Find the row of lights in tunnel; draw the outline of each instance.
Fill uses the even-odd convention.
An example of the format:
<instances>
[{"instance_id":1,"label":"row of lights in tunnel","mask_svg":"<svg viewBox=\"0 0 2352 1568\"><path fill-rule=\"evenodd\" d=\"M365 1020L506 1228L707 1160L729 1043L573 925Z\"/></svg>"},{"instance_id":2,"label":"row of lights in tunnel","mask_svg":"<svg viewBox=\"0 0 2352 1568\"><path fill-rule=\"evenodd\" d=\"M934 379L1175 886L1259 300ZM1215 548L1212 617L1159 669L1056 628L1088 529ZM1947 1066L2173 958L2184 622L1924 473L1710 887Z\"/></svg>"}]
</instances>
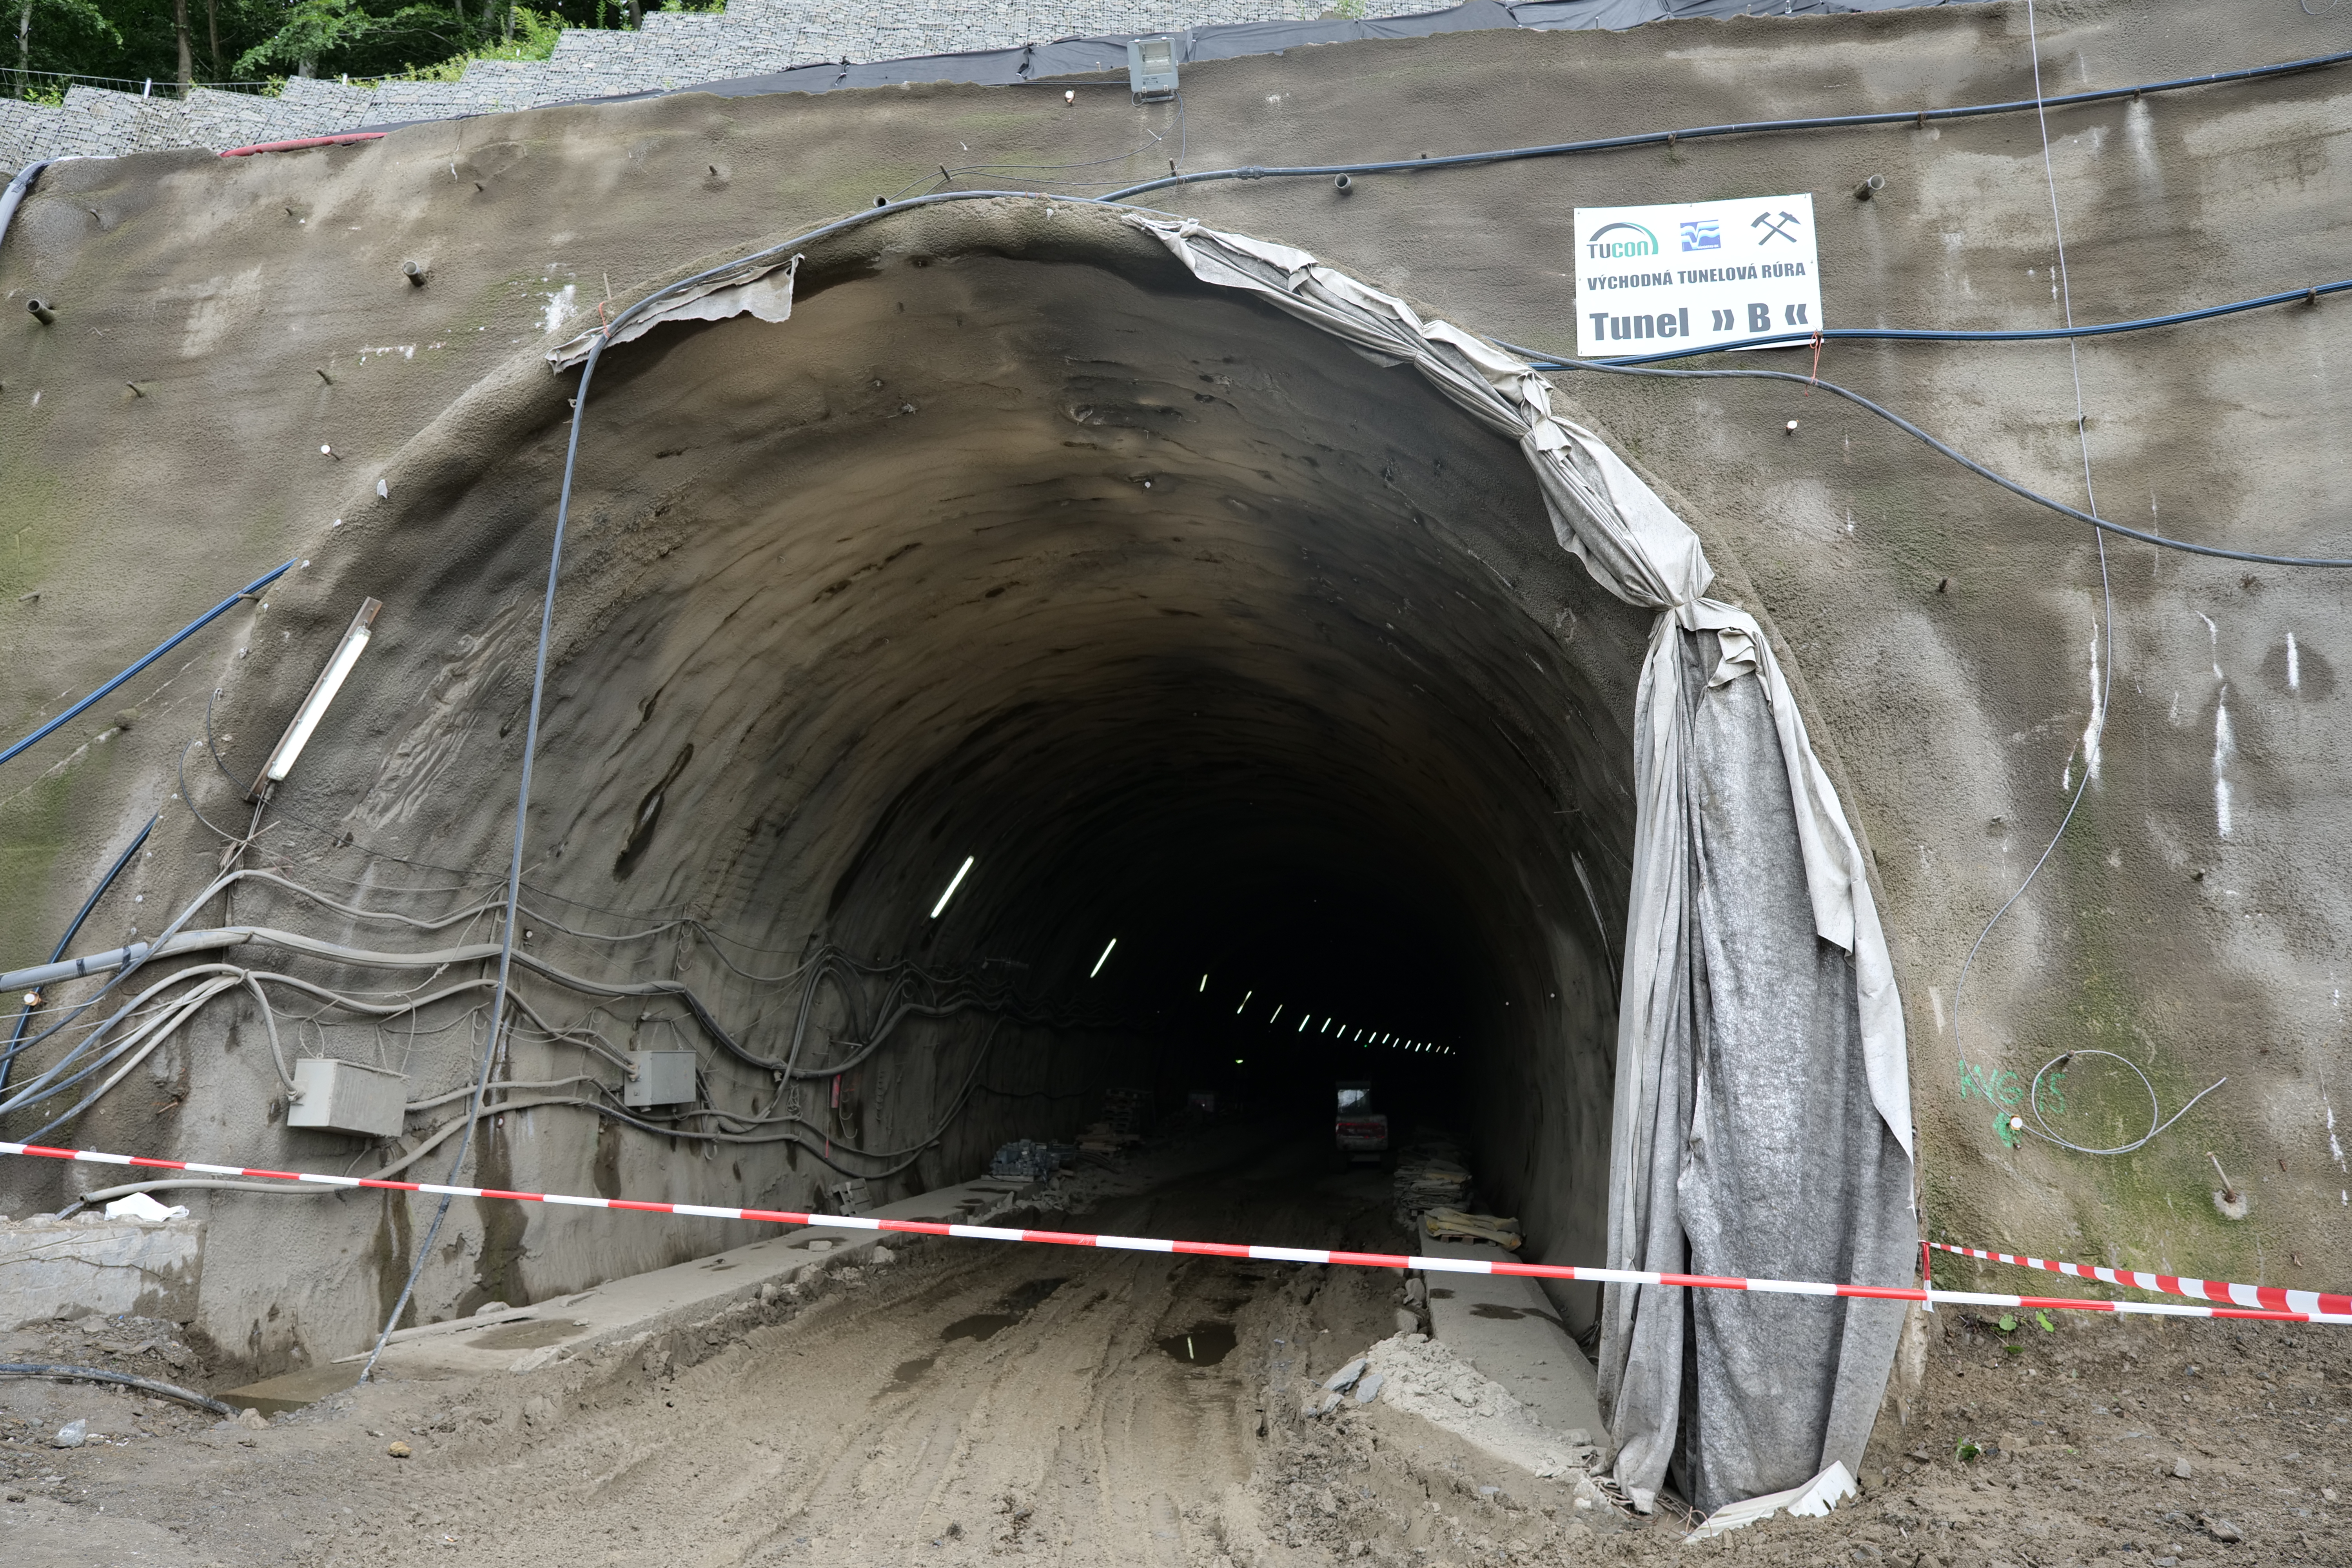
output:
<instances>
[{"instance_id":1,"label":"row of lights in tunnel","mask_svg":"<svg viewBox=\"0 0 2352 1568\"><path fill-rule=\"evenodd\" d=\"M1327 1015L1312 1031L1317 1034L1334 1034L1340 1040L1414 1054L1456 1055L1455 1049L1431 1042L1411 1039L1393 1033L1339 1022L1335 1016ZM1303 1012L1294 1032L1306 1034L1315 1023L1315 1015ZM1255 994L1253 988L1245 990L1234 1013L1240 1016L1249 1005ZM1265 1023L1270 1027L1278 1022L1288 1004L1276 1002ZM1210 976L1203 973L1196 992L1205 995Z\"/></svg>"},{"instance_id":2,"label":"row of lights in tunnel","mask_svg":"<svg viewBox=\"0 0 2352 1568\"><path fill-rule=\"evenodd\" d=\"M1335 1016L1326 1015L1315 1034L1337 1034L1338 1039L1411 1054L1456 1055L1454 1049L1431 1042L1406 1038L1396 1034L1339 1022ZM934 904L929 918L938 920L976 862L976 856L967 856ZM1119 940L1115 936L1110 939L1088 973L1088 979L1098 977ZM1302 1014L1294 1032L1305 1034L1315 1022L1313 1014ZM1254 988L1245 991L1234 1011L1237 1016L1246 1009L1255 994ZM1278 1022L1287 1004L1276 1004L1266 1021L1269 1027ZM1197 992L1204 996L1210 976L1203 973Z\"/></svg>"}]
</instances>

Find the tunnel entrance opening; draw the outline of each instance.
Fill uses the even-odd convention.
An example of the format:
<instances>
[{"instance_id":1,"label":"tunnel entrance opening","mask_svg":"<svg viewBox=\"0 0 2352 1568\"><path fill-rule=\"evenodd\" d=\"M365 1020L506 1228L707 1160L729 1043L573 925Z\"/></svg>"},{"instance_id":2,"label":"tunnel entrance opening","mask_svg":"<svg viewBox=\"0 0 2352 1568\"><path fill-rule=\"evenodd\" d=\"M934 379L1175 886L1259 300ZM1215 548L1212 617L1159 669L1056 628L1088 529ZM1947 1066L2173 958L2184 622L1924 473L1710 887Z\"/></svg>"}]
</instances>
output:
<instances>
[{"instance_id":1,"label":"tunnel entrance opening","mask_svg":"<svg viewBox=\"0 0 2352 1568\"><path fill-rule=\"evenodd\" d=\"M1413 376L1174 268L1164 251L1107 222L1019 244L961 215L901 229L854 265L808 268L788 324L742 319L664 330L604 361L586 422L531 825L535 878L605 906L688 908L761 950L840 952L1012 983L1031 1010L995 1034L979 1011L914 1019L852 1075L781 1089L739 1061L705 1061L709 1102L759 1106L782 1093L853 1147L937 1142L873 1195L971 1173L1004 1138L1071 1133L1113 1089L1149 1088L1162 1107L1205 1089L1296 1116L1328 1142L1333 1080L1371 1079L1401 1123L1449 1124L1478 1151L1482 1190L1552 1257L1599 1257L1608 1175L1615 961L1632 844L1631 708L1650 617L1606 595L1558 546L1521 453ZM539 528L562 429L544 430L448 509L445 537L464 544L418 560L441 626L467 629L438 661L525 662ZM499 798L383 768L352 816L382 836L420 823L495 843ZM793 1009L724 971L697 980L753 1049L781 1056ZM784 1150L744 1182L776 1203L836 1178ZM800 1063L858 1048L852 1007L825 1003Z\"/></svg>"}]
</instances>

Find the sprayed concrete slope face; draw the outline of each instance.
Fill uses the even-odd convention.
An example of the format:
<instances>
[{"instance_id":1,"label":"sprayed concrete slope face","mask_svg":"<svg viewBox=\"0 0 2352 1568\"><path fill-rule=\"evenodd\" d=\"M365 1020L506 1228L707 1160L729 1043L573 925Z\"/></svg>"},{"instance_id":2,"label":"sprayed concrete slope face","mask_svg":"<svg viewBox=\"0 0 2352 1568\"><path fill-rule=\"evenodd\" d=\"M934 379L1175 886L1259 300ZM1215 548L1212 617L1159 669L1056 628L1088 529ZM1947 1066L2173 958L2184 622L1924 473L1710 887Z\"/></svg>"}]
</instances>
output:
<instances>
[{"instance_id":1,"label":"sprayed concrete slope face","mask_svg":"<svg viewBox=\"0 0 2352 1568\"><path fill-rule=\"evenodd\" d=\"M1398 374L1180 277L1159 249L1107 220L1032 201L895 219L811 250L793 320L668 329L614 354L592 395L531 827L530 881L596 910L694 910L787 969L816 942L1003 976L1112 1026L1004 1027L972 1108L886 1195L969 1173L1001 1137L1073 1130L1111 1084L1301 1096L1341 1064L1239 1036L1187 994L1200 978L1459 1047L1445 1073L1391 1079L1475 1139L1482 1181L1549 1258L1597 1261L1611 1059L1609 965L1575 862L1621 923L1630 826L1630 689L1645 627L1556 551L1517 455ZM53 168L6 242L0 626L12 735L268 564L311 563L0 780L0 928L9 962L43 957L100 868L152 810L164 823L83 938L108 946L201 889L219 847L171 797L213 687L223 756L249 776L364 595L385 601L375 643L269 818L259 858L361 903L436 915L486 893L501 871L569 387L536 357L614 299L981 158L1036 164L1117 155L1176 124L1115 96L914 88L818 100L671 100L415 127L365 149L236 162L169 155ZM1706 537L1723 592L1766 619L1876 867L1909 1020L1929 1227L1962 1238L2301 1286L2351 1250L2332 1116L2343 862L2338 584L2308 574L2111 549L2115 660L2099 646L2101 566L2084 533L1964 477L1867 416L1793 387L1572 380L1568 392ZM1814 192L1830 322L2008 328L2059 321L2042 145L2031 115L1914 129L1762 138L1405 179L1205 186L1162 198L1220 226L1292 242L1473 327L1566 347L1574 205ZM1676 124L2031 96L2021 12L1990 8L1564 36L1460 35L1218 63L1187 73L1187 166L1467 150ZM2053 113L2051 151L2077 321L2126 318L2336 277L2346 245L2340 75ZM2079 361L2093 476L2108 511L2197 537L2304 553L2346 512L2336 306L2088 344ZM424 1211L378 1201L189 1194L207 1213L206 1329L259 1371L349 1346L391 1298ZM258 1020L223 1001L60 1136L91 1146L363 1170L400 1154L283 1128ZM1821 367L2033 485L2081 500L2074 380L2064 347L1836 346ZM698 1149L551 1105L487 1130L486 1181L793 1205L823 1168L774 1144ZM722 1226L459 1211L421 1287L424 1315L531 1298L734 1241ZM2043 40L2053 90L2282 59L2352 43L2346 18L2084 6ZM2042 1061L2088 1046L2144 1065L2167 1110L2226 1072L2229 1085L2131 1160L2092 1159L1999 1132ZM956 1100L982 1031L971 1018L914 1021L859 1081L803 1087L814 1136L887 1151L919 1141ZM674 1007L625 1007L597 1026L615 1049L695 1045L726 1104L772 1113L772 1079L716 1055ZM2047 1111L2081 1143L2128 1142L2148 1125L2137 1082L2080 1060ZM406 1064L415 1099L464 1083L478 1043L457 1022L436 1034L331 1033L334 1053ZM764 1053L798 1003L691 950L680 973ZM1978 959L1958 1026L1951 982L1986 919L2041 853L2087 765L2097 770L2066 840ZM575 973L671 974L676 935L619 950L537 928L531 944ZM410 939L248 886L233 915L372 946ZM507 1076L618 1075L574 1047L521 1038ZM246 818L200 746L189 778L216 823ZM48 1169L3 1177L14 1213L69 1196ZM2244 1221L2217 1212L2210 1150L2252 1198ZM928 910L965 854L982 861L938 923ZM854 1035L830 992L820 1040Z\"/></svg>"}]
</instances>

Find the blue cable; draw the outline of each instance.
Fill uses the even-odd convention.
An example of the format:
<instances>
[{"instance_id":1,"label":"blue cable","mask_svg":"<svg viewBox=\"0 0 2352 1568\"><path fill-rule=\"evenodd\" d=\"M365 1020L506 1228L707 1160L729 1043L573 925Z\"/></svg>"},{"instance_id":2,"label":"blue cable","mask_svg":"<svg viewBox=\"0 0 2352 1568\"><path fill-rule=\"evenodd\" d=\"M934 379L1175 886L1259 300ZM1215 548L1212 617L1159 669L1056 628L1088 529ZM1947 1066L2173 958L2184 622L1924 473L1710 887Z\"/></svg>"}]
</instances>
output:
<instances>
[{"instance_id":1,"label":"blue cable","mask_svg":"<svg viewBox=\"0 0 2352 1568\"><path fill-rule=\"evenodd\" d=\"M49 721L0 752L0 764L5 764L112 692L213 620L277 580L298 563L290 559L208 610L137 661Z\"/></svg>"},{"instance_id":2,"label":"blue cable","mask_svg":"<svg viewBox=\"0 0 2352 1568\"><path fill-rule=\"evenodd\" d=\"M102 878L70 922L52 953L50 963L58 962L101 897L109 889L160 821L160 814L152 816ZM5 1053L0 1053L0 1090L5 1090L12 1062L20 1050L26 1026L34 1009L29 1002L21 1008Z\"/></svg>"}]
</instances>

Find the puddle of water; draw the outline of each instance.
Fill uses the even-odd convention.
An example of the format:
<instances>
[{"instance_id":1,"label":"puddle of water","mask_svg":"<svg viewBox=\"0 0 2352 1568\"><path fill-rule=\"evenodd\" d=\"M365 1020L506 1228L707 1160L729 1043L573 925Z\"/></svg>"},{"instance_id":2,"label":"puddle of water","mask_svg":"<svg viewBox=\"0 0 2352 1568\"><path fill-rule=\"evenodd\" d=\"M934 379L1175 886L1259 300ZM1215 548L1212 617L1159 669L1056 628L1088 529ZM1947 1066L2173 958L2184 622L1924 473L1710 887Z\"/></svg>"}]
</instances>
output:
<instances>
[{"instance_id":1,"label":"puddle of water","mask_svg":"<svg viewBox=\"0 0 2352 1568\"><path fill-rule=\"evenodd\" d=\"M893 1377L887 1392L905 1392L934 1365L938 1358L934 1355L917 1358L901 1363L894 1369Z\"/></svg>"},{"instance_id":2,"label":"puddle of water","mask_svg":"<svg viewBox=\"0 0 2352 1568\"><path fill-rule=\"evenodd\" d=\"M963 1339L983 1342L1018 1321L1017 1314L998 1312L971 1315L957 1321L947 1327L941 1333L942 1342L949 1342Z\"/></svg>"},{"instance_id":3,"label":"puddle of water","mask_svg":"<svg viewBox=\"0 0 2352 1568\"><path fill-rule=\"evenodd\" d=\"M1237 1340L1233 1325L1223 1323L1207 1323L1159 1340L1159 1347L1172 1359L1189 1365L1214 1365L1236 1347Z\"/></svg>"},{"instance_id":4,"label":"puddle of water","mask_svg":"<svg viewBox=\"0 0 2352 1568\"><path fill-rule=\"evenodd\" d=\"M1067 1281L1064 1278L1048 1278L1027 1281L1006 1294L998 1311L976 1314L954 1321L942 1331L943 1342L964 1339L983 1342L1022 1320Z\"/></svg>"},{"instance_id":5,"label":"puddle of water","mask_svg":"<svg viewBox=\"0 0 2352 1568\"><path fill-rule=\"evenodd\" d=\"M570 1320L525 1320L469 1337L464 1342L475 1348L495 1351L536 1348L558 1343L579 1333L587 1325Z\"/></svg>"},{"instance_id":6,"label":"puddle of water","mask_svg":"<svg viewBox=\"0 0 2352 1568\"><path fill-rule=\"evenodd\" d=\"M1432 1299L1452 1299L1456 1293L1452 1289L1433 1287L1429 1289L1428 1294Z\"/></svg>"}]
</instances>

